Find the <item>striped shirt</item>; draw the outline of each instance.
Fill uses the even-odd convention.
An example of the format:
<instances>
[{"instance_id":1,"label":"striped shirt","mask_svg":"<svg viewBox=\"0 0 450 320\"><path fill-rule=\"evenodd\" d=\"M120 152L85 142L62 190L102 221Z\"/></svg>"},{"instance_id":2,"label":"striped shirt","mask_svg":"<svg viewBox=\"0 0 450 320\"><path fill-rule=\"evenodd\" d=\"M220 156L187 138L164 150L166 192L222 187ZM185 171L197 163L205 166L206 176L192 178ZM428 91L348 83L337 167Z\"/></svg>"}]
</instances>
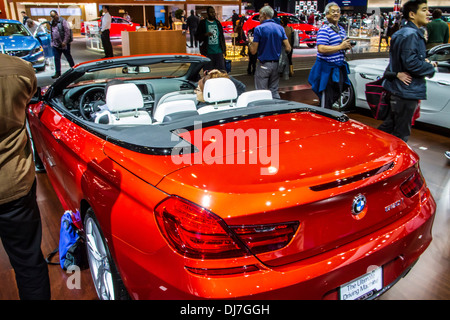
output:
<instances>
[{"instance_id":1,"label":"striped shirt","mask_svg":"<svg viewBox=\"0 0 450 320\"><path fill-rule=\"evenodd\" d=\"M317 34L317 46L322 45L335 46L341 44L343 40L347 37L345 30L342 26L339 25L339 30L340 30L339 34L338 34L330 28L329 24L324 24L319 30ZM332 54L322 54L318 52L317 55L318 58L325 60L328 62L339 62L344 61L345 57L344 55L345 51L341 50L337 52Z\"/></svg>"}]
</instances>

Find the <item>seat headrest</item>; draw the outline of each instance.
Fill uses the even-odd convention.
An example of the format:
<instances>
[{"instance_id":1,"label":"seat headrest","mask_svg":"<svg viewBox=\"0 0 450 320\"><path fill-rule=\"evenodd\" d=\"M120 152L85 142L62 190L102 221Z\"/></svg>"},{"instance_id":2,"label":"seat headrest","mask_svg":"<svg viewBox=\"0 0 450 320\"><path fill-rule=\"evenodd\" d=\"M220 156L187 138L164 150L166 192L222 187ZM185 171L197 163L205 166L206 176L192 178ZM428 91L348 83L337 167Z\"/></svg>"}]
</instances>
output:
<instances>
[{"instance_id":1,"label":"seat headrest","mask_svg":"<svg viewBox=\"0 0 450 320\"><path fill-rule=\"evenodd\" d=\"M241 94L238 99L236 105L236 107L244 107L248 105L250 103L255 101L264 100L271 100L273 99L272 94L270 90L251 90L253 91L248 91Z\"/></svg>"},{"instance_id":2,"label":"seat headrest","mask_svg":"<svg viewBox=\"0 0 450 320\"><path fill-rule=\"evenodd\" d=\"M203 96L205 101L211 103L226 101L229 101L237 98L237 92L236 87L230 79L226 78L214 78L212 79L208 79L205 83L203 92Z\"/></svg>"},{"instance_id":3,"label":"seat headrest","mask_svg":"<svg viewBox=\"0 0 450 320\"><path fill-rule=\"evenodd\" d=\"M140 91L137 86L133 83L126 83L122 84L118 84L110 86L107 91L106 98L106 104L108 108L111 112L119 112L129 110L134 110L138 109L143 108L144 104L142 95Z\"/></svg>"},{"instance_id":4,"label":"seat headrest","mask_svg":"<svg viewBox=\"0 0 450 320\"><path fill-rule=\"evenodd\" d=\"M164 116L179 112L192 111L197 111L196 105L195 105L194 101L190 100L175 100L177 101L173 101L165 102L158 106L154 113L153 118L158 122L163 122Z\"/></svg>"}]
</instances>

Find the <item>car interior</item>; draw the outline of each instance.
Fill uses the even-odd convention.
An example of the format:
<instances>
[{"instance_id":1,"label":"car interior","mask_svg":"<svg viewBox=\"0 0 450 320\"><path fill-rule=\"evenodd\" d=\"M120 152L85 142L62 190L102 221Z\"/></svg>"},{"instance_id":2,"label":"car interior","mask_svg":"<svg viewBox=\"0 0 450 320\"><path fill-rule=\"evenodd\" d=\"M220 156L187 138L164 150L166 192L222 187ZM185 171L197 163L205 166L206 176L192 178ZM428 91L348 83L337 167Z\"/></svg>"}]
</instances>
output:
<instances>
[{"instance_id":1,"label":"car interior","mask_svg":"<svg viewBox=\"0 0 450 320\"><path fill-rule=\"evenodd\" d=\"M251 102L263 100L273 100L270 90L255 90L244 93L238 97L236 88L233 82L227 78L217 78L206 81L204 91L205 103L198 104L194 89L197 85L189 81L177 79L139 80L125 80L117 79L111 80L104 84L92 84L72 87L64 90L62 96L56 98L57 103L64 106L74 115L97 124L112 125L138 125L159 124L177 120L184 117L245 107Z\"/></svg>"}]
</instances>

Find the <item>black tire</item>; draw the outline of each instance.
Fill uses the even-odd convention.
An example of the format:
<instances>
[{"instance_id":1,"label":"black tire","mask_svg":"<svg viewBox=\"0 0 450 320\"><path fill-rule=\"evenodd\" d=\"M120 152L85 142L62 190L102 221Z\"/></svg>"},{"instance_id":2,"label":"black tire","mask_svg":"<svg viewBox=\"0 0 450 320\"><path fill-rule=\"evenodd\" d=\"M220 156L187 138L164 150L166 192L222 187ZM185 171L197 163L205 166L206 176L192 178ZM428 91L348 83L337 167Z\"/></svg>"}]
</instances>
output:
<instances>
[{"instance_id":1,"label":"black tire","mask_svg":"<svg viewBox=\"0 0 450 320\"><path fill-rule=\"evenodd\" d=\"M317 45L314 43L307 43L307 45L309 48L313 48Z\"/></svg>"},{"instance_id":2,"label":"black tire","mask_svg":"<svg viewBox=\"0 0 450 320\"><path fill-rule=\"evenodd\" d=\"M130 298L114 262L111 255L100 227L92 209L93 208L89 208L86 213L84 220L84 226L86 241L86 254L91 274L97 294L100 300L129 300Z\"/></svg>"}]
</instances>

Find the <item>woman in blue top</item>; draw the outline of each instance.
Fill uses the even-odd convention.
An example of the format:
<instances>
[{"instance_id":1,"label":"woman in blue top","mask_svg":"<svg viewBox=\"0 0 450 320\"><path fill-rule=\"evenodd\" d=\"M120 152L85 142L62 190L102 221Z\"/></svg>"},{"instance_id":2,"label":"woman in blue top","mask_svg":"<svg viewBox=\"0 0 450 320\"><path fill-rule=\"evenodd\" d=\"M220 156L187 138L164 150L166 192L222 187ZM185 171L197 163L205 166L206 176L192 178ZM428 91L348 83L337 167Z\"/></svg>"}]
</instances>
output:
<instances>
[{"instance_id":1,"label":"woman in blue top","mask_svg":"<svg viewBox=\"0 0 450 320\"><path fill-rule=\"evenodd\" d=\"M325 7L325 12L327 20L317 33L317 59L315 64L311 70L308 81L312 86L313 91L317 94L321 101L321 106L326 108L331 109L333 104L340 96L344 89L344 85L350 85L347 74L349 73L348 65L345 61L345 51L351 48L350 40L346 38L346 32L338 23L340 16L340 8L336 3L332 2Z\"/></svg>"}]
</instances>

